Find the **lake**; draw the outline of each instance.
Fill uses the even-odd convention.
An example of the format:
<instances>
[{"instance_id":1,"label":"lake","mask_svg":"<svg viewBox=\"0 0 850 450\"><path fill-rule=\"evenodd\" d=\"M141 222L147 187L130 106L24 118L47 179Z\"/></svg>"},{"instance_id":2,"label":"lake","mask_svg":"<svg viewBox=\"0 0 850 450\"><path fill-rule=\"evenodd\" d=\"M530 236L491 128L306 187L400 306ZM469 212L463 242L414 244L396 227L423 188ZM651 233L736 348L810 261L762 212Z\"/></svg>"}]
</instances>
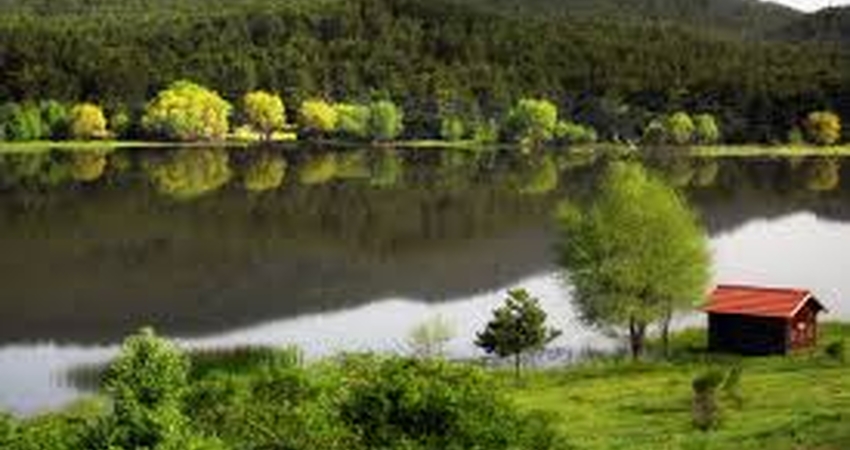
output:
<instances>
[{"instance_id":1,"label":"lake","mask_svg":"<svg viewBox=\"0 0 850 450\"><path fill-rule=\"evenodd\" d=\"M455 336L446 351L452 357L481 357L471 341L510 288L523 287L540 298L554 325L565 331L554 345L566 354L615 347L613 340L581 324L570 306L569 289L553 262L552 209L560 199L590 197L606 158L557 152L531 154L387 149L193 149L0 154L0 408L28 415L77 399L83 388L69 374L81 367L108 361L123 337L147 325L191 348L222 348L250 345L299 345L311 359L343 351L408 352L408 333L420 322L439 316L454 325ZM850 319L850 279L845 272L850 263L850 166L838 158L774 158L689 159L668 157L649 158L644 162L684 190L710 233L716 281L811 288L829 308L828 320ZM679 326L703 323L697 313L680 317Z\"/></svg>"}]
</instances>

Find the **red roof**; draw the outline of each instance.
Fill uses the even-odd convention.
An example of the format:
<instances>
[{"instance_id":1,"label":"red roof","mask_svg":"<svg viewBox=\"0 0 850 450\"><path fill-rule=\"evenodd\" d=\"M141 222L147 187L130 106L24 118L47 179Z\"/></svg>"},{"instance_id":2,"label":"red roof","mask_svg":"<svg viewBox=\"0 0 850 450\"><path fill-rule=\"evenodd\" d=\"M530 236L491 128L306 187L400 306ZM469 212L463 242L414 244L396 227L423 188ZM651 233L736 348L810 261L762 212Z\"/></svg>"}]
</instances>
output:
<instances>
[{"instance_id":1,"label":"red roof","mask_svg":"<svg viewBox=\"0 0 850 450\"><path fill-rule=\"evenodd\" d=\"M781 318L793 318L808 301L814 301L821 310L825 309L812 295L810 291L802 289L776 288L771 288L748 286L720 285L711 294L707 305L702 308L704 312L720 314L735 314L753 316Z\"/></svg>"}]
</instances>

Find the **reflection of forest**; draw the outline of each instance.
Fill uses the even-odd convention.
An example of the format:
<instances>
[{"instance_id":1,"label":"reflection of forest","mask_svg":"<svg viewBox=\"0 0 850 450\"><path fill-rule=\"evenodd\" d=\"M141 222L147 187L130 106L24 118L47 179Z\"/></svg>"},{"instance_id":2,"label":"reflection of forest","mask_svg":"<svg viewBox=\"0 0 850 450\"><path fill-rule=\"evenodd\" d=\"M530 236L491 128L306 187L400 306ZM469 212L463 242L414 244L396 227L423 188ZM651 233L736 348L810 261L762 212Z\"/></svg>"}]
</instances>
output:
<instances>
[{"instance_id":1,"label":"reflection of forest","mask_svg":"<svg viewBox=\"0 0 850 450\"><path fill-rule=\"evenodd\" d=\"M552 268L550 221L552 207L560 197L590 195L598 165L591 159L559 154L515 155L381 150L334 153L312 151L256 152L216 150L141 153L108 152L0 156L0 246L0 285L0 342L20 342L30 340L111 341L144 323L153 323L171 335L207 334L301 314L357 306L379 298L404 297L430 301L445 301L500 287ZM700 210L712 234L731 229L755 218L770 218L806 209L839 221L847 216L839 160L667 160L650 161L672 182L684 187Z\"/></svg>"}]
</instances>

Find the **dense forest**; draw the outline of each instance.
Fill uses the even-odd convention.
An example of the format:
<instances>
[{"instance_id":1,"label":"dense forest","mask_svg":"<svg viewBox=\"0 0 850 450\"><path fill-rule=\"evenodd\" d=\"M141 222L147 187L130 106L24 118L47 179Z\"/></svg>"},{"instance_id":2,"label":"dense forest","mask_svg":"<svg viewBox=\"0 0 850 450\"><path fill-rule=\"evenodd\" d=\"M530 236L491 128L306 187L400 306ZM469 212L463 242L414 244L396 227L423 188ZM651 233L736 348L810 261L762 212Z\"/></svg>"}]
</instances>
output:
<instances>
[{"instance_id":1,"label":"dense forest","mask_svg":"<svg viewBox=\"0 0 850 450\"><path fill-rule=\"evenodd\" d=\"M54 99L62 101L96 101L110 110L139 111L156 92L177 79L189 79L211 87L232 100L257 87L281 92L288 107L310 97L355 101L390 97L405 110L405 134L423 138L439 135L439 114L448 109L467 116L498 117L518 98L537 95L557 102L564 115L597 128L602 139L637 137L651 116L683 109L716 114L728 141L785 141L788 132L809 110L831 109L850 117L850 56L842 47L811 40L796 41L743 37L722 30L747 28L734 22L733 2L696 2L716 12L717 28L694 27L687 25L702 9L673 10L656 1L658 13L626 20L594 14L506 14L510 7L481 1L361 0L316 2L185 0L83 1L0 0L0 102ZM792 27L801 15L775 6L758 9L754 3L740 2L754 20L777 27Z\"/></svg>"}]
</instances>

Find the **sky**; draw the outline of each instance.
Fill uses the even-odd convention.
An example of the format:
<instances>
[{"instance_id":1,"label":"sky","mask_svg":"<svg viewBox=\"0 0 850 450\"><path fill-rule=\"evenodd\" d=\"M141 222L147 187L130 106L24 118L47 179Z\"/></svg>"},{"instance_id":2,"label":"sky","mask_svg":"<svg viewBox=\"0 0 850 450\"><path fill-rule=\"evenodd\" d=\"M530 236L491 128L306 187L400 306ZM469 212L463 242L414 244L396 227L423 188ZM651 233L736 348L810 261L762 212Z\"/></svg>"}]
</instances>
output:
<instances>
[{"instance_id":1,"label":"sky","mask_svg":"<svg viewBox=\"0 0 850 450\"><path fill-rule=\"evenodd\" d=\"M807 11L814 11L829 6L833 6L850 5L850 0L772 0L773 2L787 5L800 10Z\"/></svg>"}]
</instances>

